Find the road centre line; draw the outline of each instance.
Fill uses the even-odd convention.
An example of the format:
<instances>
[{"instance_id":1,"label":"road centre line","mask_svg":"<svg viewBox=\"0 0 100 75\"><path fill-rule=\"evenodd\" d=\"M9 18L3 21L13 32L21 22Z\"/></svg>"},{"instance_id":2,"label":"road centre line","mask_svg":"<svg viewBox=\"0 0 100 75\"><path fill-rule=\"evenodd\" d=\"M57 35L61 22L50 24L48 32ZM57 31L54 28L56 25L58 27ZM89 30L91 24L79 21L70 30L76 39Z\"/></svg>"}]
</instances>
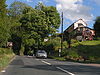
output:
<instances>
[{"instance_id":1,"label":"road centre line","mask_svg":"<svg viewBox=\"0 0 100 75\"><path fill-rule=\"evenodd\" d=\"M42 60L40 61L46 64L50 65L52 64Z\"/></svg>"},{"instance_id":2,"label":"road centre line","mask_svg":"<svg viewBox=\"0 0 100 75\"><path fill-rule=\"evenodd\" d=\"M55 67L58 69L64 72L69 74L70 75L76 75L72 73L59 67ZM46 64L50 65L52 64L42 60L40 61Z\"/></svg>"},{"instance_id":3,"label":"road centre line","mask_svg":"<svg viewBox=\"0 0 100 75\"><path fill-rule=\"evenodd\" d=\"M58 69L64 72L69 74L70 75L76 75L72 73L59 67L55 67Z\"/></svg>"},{"instance_id":4,"label":"road centre line","mask_svg":"<svg viewBox=\"0 0 100 75\"><path fill-rule=\"evenodd\" d=\"M40 59L36 59L34 60L38 60Z\"/></svg>"}]
</instances>

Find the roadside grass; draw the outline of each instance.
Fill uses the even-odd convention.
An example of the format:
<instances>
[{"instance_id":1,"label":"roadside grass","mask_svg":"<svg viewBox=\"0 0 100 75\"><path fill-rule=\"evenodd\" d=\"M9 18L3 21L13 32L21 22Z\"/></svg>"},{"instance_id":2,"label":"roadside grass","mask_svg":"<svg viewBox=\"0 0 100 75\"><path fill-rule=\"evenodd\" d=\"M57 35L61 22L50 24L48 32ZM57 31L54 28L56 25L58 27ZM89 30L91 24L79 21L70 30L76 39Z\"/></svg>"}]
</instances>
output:
<instances>
[{"instance_id":1,"label":"roadside grass","mask_svg":"<svg viewBox=\"0 0 100 75\"><path fill-rule=\"evenodd\" d=\"M63 61L67 60L63 57L52 57L57 60Z\"/></svg>"},{"instance_id":2,"label":"roadside grass","mask_svg":"<svg viewBox=\"0 0 100 75\"><path fill-rule=\"evenodd\" d=\"M0 71L6 67L14 56L13 52L12 51L12 50L5 48L0 48Z\"/></svg>"},{"instance_id":3,"label":"roadside grass","mask_svg":"<svg viewBox=\"0 0 100 75\"><path fill-rule=\"evenodd\" d=\"M99 45L100 44L100 40L93 40L91 41L85 41L73 43L70 45L73 47L75 47L81 44L82 45Z\"/></svg>"},{"instance_id":4,"label":"roadside grass","mask_svg":"<svg viewBox=\"0 0 100 75\"><path fill-rule=\"evenodd\" d=\"M54 59L61 61L65 61L66 59L63 57L59 57L49 56L49 58Z\"/></svg>"}]
</instances>

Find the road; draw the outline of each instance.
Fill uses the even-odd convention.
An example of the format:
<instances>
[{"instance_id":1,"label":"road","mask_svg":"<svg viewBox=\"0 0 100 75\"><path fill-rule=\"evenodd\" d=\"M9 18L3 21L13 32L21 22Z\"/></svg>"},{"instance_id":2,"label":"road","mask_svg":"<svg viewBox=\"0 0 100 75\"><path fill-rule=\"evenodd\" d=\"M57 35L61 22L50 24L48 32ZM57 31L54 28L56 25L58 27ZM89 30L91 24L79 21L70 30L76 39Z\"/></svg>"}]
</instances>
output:
<instances>
[{"instance_id":1,"label":"road","mask_svg":"<svg viewBox=\"0 0 100 75\"><path fill-rule=\"evenodd\" d=\"M52 59L39 59L31 57L23 56L16 56L14 60L10 63L8 67L0 73L0 75L100 75L100 66L91 66L79 63L70 62L64 61L59 61Z\"/></svg>"}]
</instances>

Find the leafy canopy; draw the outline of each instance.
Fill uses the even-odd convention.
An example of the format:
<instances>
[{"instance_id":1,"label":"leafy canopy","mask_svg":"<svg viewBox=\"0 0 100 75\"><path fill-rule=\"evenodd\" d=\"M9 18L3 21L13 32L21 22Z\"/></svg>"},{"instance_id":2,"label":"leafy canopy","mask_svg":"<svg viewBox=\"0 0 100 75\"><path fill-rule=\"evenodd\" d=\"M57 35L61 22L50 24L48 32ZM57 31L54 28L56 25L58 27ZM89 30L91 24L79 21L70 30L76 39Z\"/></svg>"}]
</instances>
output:
<instances>
[{"instance_id":1,"label":"leafy canopy","mask_svg":"<svg viewBox=\"0 0 100 75\"><path fill-rule=\"evenodd\" d=\"M96 36L99 37L100 37L100 16L98 17L97 18L94 25L94 29L96 33Z\"/></svg>"}]
</instances>

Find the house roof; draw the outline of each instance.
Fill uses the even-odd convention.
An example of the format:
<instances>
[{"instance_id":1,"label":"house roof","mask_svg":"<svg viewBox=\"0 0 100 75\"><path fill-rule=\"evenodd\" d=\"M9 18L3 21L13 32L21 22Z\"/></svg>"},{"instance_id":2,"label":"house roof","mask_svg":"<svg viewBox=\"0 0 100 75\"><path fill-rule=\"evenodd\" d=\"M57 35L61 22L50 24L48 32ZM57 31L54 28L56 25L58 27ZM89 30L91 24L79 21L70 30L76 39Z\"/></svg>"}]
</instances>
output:
<instances>
[{"instance_id":1,"label":"house roof","mask_svg":"<svg viewBox=\"0 0 100 75\"><path fill-rule=\"evenodd\" d=\"M82 19L80 19L76 21L69 26L64 32L68 30L68 29L74 25L74 23L79 22L77 21L82 20L87 26L87 23Z\"/></svg>"},{"instance_id":2,"label":"house roof","mask_svg":"<svg viewBox=\"0 0 100 75\"><path fill-rule=\"evenodd\" d=\"M74 22L75 23L80 20L82 20L87 26L87 23L82 19L80 19Z\"/></svg>"},{"instance_id":3,"label":"house roof","mask_svg":"<svg viewBox=\"0 0 100 75\"><path fill-rule=\"evenodd\" d=\"M84 27L89 29L91 30L95 30L93 29L88 27Z\"/></svg>"}]
</instances>

